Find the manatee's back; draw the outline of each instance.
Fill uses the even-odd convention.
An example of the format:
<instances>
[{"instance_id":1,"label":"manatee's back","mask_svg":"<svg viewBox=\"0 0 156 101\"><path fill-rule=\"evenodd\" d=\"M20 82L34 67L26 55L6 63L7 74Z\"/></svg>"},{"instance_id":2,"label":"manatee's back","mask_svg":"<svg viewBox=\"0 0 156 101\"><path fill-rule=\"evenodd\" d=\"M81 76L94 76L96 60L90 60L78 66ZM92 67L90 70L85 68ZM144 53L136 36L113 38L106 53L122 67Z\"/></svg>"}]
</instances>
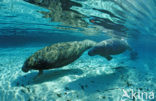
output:
<instances>
[{"instance_id":1,"label":"manatee's back","mask_svg":"<svg viewBox=\"0 0 156 101\"><path fill-rule=\"evenodd\" d=\"M123 52L128 48L128 44L123 40L119 39L111 39L113 40L108 40L107 42L108 44L106 46L107 52L105 53L112 55L110 54L114 55L112 54L116 55L114 54L119 54Z\"/></svg>"},{"instance_id":2,"label":"manatee's back","mask_svg":"<svg viewBox=\"0 0 156 101\"><path fill-rule=\"evenodd\" d=\"M67 42L62 45L62 47L58 47L59 55L59 57L55 64L55 67L65 66L65 65L69 64L77 59L81 56L84 51L93 46L97 43L96 42L89 40L85 40L83 41L77 41L71 42Z\"/></svg>"},{"instance_id":3,"label":"manatee's back","mask_svg":"<svg viewBox=\"0 0 156 101\"><path fill-rule=\"evenodd\" d=\"M124 41L120 39L112 38L110 39L108 39L100 42L90 50L89 49L88 55L92 56L96 55L100 55L105 56L122 53L124 51L128 48L128 44Z\"/></svg>"},{"instance_id":4,"label":"manatee's back","mask_svg":"<svg viewBox=\"0 0 156 101\"><path fill-rule=\"evenodd\" d=\"M96 44L96 42L89 40L83 40L85 41L81 41L65 42L57 43L50 46L44 48L40 50L35 53L27 60L27 64L31 64L31 67L29 68L38 70L47 69L61 67L66 65L72 62L81 56L82 53L87 49L91 47Z\"/></svg>"}]
</instances>

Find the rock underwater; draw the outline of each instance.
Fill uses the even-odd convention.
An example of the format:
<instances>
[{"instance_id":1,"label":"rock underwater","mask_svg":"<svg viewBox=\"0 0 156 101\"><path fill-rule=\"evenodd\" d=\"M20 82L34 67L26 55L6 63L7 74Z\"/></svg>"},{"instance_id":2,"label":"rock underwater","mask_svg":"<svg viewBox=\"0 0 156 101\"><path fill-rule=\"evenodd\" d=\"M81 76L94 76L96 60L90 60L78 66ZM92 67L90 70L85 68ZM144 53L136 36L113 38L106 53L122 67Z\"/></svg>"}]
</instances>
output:
<instances>
[{"instance_id":1,"label":"rock underwater","mask_svg":"<svg viewBox=\"0 0 156 101\"><path fill-rule=\"evenodd\" d=\"M42 70L57 68L62 67L71 63L77 59L81 56L83 52L92 47L96 44L96 42L89 40L83 40L85 41L81 41L65 42L57 43L50 46L48 46L36 52L26 60L22 68L23 73L24 72L28 72L28 71L33 69L34 70L39 70L39 74L43 73L42 72Z\"/></svg>"}]
</instances>

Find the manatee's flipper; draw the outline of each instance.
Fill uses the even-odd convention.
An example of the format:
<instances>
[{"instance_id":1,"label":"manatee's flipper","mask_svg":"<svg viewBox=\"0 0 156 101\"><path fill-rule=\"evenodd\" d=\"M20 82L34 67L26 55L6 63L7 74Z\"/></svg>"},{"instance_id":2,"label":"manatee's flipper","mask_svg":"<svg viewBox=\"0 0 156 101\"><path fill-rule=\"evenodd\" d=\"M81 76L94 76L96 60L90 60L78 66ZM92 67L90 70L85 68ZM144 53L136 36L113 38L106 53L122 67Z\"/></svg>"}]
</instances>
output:
<instances>
[{"instance_id":1,"label":"manatee's flipper","mask_svg":"<svg viewBox=\"0 0 156 101\"><path fill-rule=\"evenodd\" d=\"M43 74L43 70L39 70L39 72L34 78L34 80L36 80Z\"/></svg>"},{"instance_id":2,"label":"manatee's flipper","mask_svg":"<svg viewBox=\"0 0 156 101\"><path fill-rule=\"evenodd\" d=\"M109 55L107 56L100 54L100 56L104 57L109 61L113 58Z\"/></svg>"},{"instance_id":3,"label":"manatee's flipper","mask_svg":"<svg viewBox=\"0 0 156 101\"><path fill-rule=\"evenodd\" d=\"M110 56L105 56L105 58L109 61L113 58L109 55Z\"/></svg>"},{"instance_id":4,"label":"manatee's flipper","mask_svg":"<svg viewBox=\"0 0 156 101\"><path fill-rule=\"evenodd\" d=\"M43 70L39 70L38 76L42 75L43 74Z\"/></svg>"}]
</instances>

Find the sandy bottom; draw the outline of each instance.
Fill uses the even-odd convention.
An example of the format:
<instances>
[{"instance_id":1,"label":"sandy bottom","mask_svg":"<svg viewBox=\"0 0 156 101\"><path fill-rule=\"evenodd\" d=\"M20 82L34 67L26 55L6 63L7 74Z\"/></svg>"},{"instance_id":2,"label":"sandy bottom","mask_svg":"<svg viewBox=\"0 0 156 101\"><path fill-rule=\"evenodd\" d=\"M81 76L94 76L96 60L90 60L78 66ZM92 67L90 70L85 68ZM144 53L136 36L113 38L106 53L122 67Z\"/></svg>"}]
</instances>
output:
<instances>
[{"instance_id":1,"label":"sandy bottom","mask_svg":"<svg viewBox=\"0 0 156 101\"><path fill-rule=\"evenodd\" d=\"M155 77L156 71L156 58L141 58L144 56L139 55L138 59L134 60L130 60L128 51L120 55L114 56L113 60L109 61L102 57L98 56L91 57L87 55L87 51L76 61L68 65L58 69L48 70L44 71L44 74L37 78L35 77L39 71L31 71L28 73L24 73L20 70L23 64L27 57L34 53L34 52L42 47L33 47L31 48L6 48L0 49L0 101L147 101L145 95L141 100L137 97L128 98L128 97L123 97L124 93L123 89L128 92L129 97L132 93L131 91L133 88L134 92L142 92L150 92L152 91L156 93L156 75ZM148 93L147 97L151 94Z\"/></svg>"}]
</instances>

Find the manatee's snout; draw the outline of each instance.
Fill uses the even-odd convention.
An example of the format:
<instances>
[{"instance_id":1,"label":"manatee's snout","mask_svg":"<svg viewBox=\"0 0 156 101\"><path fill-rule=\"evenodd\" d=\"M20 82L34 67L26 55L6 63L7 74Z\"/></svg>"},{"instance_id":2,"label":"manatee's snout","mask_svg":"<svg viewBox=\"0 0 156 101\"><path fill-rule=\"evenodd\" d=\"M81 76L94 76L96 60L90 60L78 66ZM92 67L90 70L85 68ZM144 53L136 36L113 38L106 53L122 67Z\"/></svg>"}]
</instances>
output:
<instances>
[{"instance_id":1,"label":"manatee's snout","mask_svg":"<svg viewBox=\"0 0 156 101\"><path fill-rule=\"evenodd\" d=\"M22 68L23 73L24 72L28 72L29 70L29 69L25 67L25 64Z\"/></svg>"},{"instance_id":2,"label":"manatee's snout","mask_svg":"<svg viewBox=\"0 0 156 101\"><path fill-rule=\"evenodd\" d=\"M88 55L90 56L94 56L95 55L93 50L92 49L88 51Z\"/></svg>"}]
</instances>

